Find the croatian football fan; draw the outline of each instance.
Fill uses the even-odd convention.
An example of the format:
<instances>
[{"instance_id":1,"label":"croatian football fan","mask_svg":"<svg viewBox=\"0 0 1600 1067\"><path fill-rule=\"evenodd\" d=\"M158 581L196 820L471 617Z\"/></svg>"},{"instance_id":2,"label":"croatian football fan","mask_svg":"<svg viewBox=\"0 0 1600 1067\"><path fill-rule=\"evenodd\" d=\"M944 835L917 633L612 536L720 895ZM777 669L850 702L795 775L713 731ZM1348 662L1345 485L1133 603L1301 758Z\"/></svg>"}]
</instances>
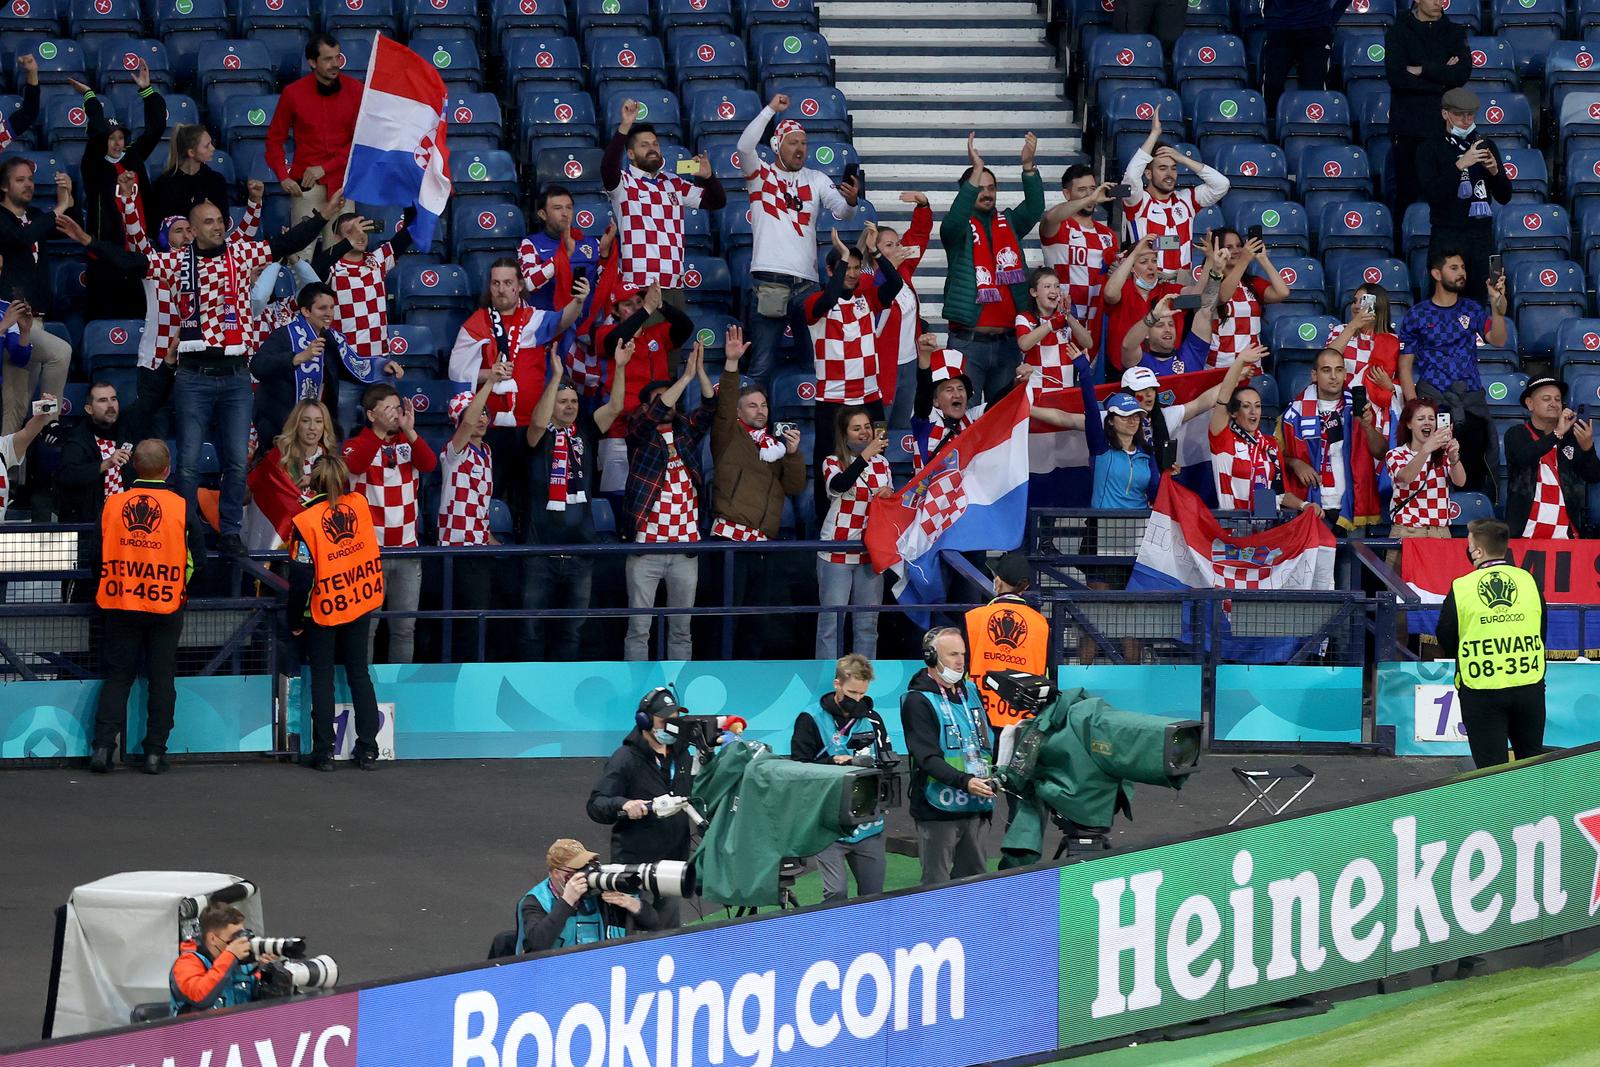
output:
<instances>
[{"instance_id":1,"label":"croatian football fan","mask_svg":"<svg viewBox=\"0 0 1600 1067\"><path fill-rule=\"evenodd\" d=\"M1214 168L1180 155L1171 146L1160 143L1162 125L1158 114L1152 116L1150 132L1141 146L1129 160L1122 181L1131 190L1124 202L1130 240L1153 234L1157 239L1158 266L1162 271L1185 275L1190 269L1194 218L1199 211L1221 201L1231 189L1229 180ZM1199 187L1184 189L1176 187L1179 165L1196 172L1202 182Z\"/></svg>"},{"instance_id":2,"label":"croatian football fan","mask_svg":"<svg viewBox=\"0 0 1600 1067\"><path fill-rule=\"evenodd\" d=\"M1104 287L1118 256L1118 243L1115 232L1095 216L1098 209L1114 201L1111 183L1097 183L1094 169L1086 165L1076 164L1065 169L1061 182L1063 202L1047 210L1039 229L1045 264L1055 271L1063 291L1063 309L1084 325L1090 339L1084 346L1093 359L1100 350L1102 327L1105 314Z\"/></svg>"},{"instance_id":3,"label":"croatian football fan","mask_svg":"<svg viewBox=\"0 0 1600 1067\"><path fill-rule=\"evenodd\" d=\"M857 285L858 291L878 287L886 270L897 269L904 285L880 320L877 331L878 377L889 426L908 425L915 388L917 338L921 331L921 302L915 287L914 273L926 254L933 218L927 195L920 192L907 191L900 194L900 201L914 205L911 224L903 234L885 225L867 223L864 230L878 259L876 272L864 272Z\"/></svg>"},{"instance_id":4,"label":"croatian football fan","mask_svg":"<svg viewBox=\"0 0 1600 1067\"><path fill-rule=\"evenodd\" d=\"M407 208L395 235L373 247L371 236L377 224L353 212L344 212L333 221L333 231L340 239L314 261L315 269L337 296L334 328L345 338L352 358L375 361L384 376L398 380L404 376L403 368L389 359L387 275L394 269L397 257L411 250L413 243L409 227L415 218L415 208ZM337 415L342 426L356 425L363 382L351 380L339 382Z\"/></svg>"}]
</instances>

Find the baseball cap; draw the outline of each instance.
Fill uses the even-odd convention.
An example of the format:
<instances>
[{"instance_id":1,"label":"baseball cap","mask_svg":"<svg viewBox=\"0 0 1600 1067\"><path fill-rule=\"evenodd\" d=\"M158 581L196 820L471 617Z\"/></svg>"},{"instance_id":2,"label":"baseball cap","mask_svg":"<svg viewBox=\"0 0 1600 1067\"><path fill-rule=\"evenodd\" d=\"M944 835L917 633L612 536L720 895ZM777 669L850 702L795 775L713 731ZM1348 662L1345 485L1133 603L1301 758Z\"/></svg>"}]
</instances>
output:
<instances>
[{"instance_id":1,"label":"baseball cap","mask_svg":"<svg viewBox=\"0 0 1600 1067\"><path fill-rule=\"evenodd\" d=\"M1110 414L1124 416L1144 414L1144 410L1135 397L1125 392L1116 392L1106 399L1104 406L1105 411Z\"/></svg>"},{"instance_id":2,"label":"baseball cap","mask_svg":"<svg viewBox=\"0 0 1600 1067\"><path fill-rule=\"evenodd\" d=\"M550 847L547 853L547 864L550 870L578 870L592 863L599 861L599 856L574 838L556 840Z\"/></svg>"},{"instance_id":3,"label":"baseball cap","mask_svg":"<svg viewBox=\"0 0 1600 1067\"><path fill-rule=\"evenodd\" d=\"M1521 392L1519 399L1519 404L1525 404L1534 391L1548 385L1555 385L1559 390L1564 401L1567 394L1567 385L1554 377L1542 376L1531 379Z\"/></svg>"},{"instance_id":4,"label":"baseball cap","mask_svg":"<svg viewBox=\"0 0 1600 1067\"><path fill-rule=\"evenodd\" d=\"M1449 90L1443 94L1441 101L1442 108L1448 110L1476 114L1480 105L1479 97L1474 93L1464 88L1457 87Z\"/></svg>"},{"instance_id":5,"label":"baseball cap","mask_svg":"<svg viewBox=\"0 0 1600 1067\"><path fill-rule=\"evenodd\" d=\"M1121 379L1121 388L1134 392L1148 388L1159 388L1159 381L1157 376L1150 368L1143 366L1135 366L1126 370Z\"/></svg>"},{"instance_id":6,"label":"baseball cap","mask_svg":"<svg viewBox=\"0 0 1600 1067\"><path fill-rule=\"evenodd\" d=\"M993 563L990 568L992 575L1009 586L1016 587L1029 583L1031 579L1031 568L1025 555L1021 552L1013 551L1005 554Z\"/></svg>"}]
</instances>

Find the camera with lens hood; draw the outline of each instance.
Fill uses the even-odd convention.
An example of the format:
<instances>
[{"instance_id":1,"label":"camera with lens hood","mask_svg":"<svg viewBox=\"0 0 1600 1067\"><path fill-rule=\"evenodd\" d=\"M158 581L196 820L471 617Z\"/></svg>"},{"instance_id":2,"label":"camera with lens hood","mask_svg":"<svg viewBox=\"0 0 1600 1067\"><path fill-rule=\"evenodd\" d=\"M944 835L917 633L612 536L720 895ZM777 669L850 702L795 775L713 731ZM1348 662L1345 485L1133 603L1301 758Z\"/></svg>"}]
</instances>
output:
<instances>
[{"instance_id":1,"label":"camera with lens hood","mask_svg":"<svg viewBox=\"0 0 1600 1067\"><path fill-rule=\"evenodd\" d=\"M633 864L610 864L590 863L582 872L587 876L589 896L611 891L640 895L647 893L659 898L682 898L695 896L695 883L694 872L688 862L665 860L656 862Z\"/></svg>"},{"instance_id":2,"label":"camera with lens hood","mask_svg":"<svg viewBox=\"0 0 1600 1067\"><path fill-rule=\"evenodd\" d=\"M337 962L329 955L320 955L307 959L282 959L258 965L257 973L261 997L286 997L298 994L328 991L337 985L339 972Z\"/></svg>"}]
</instances>

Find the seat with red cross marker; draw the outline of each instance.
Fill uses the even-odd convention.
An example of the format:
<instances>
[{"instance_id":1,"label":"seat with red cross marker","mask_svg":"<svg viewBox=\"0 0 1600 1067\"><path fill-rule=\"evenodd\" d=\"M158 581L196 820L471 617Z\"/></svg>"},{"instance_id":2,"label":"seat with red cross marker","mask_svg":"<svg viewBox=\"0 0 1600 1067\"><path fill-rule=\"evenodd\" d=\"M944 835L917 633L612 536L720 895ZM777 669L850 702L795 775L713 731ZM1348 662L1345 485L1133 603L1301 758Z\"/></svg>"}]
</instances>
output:
<instances>
[{"instance_id":1,"label":"seat with red cross marker","mask_svg":"<svg viewBox=\"0 0 1600 1067\"><path fill-rule=\"evenodd\" d=\"M473 251L505 251L516 247L528 230L520 208L512 201L478 201L471 204L454 203L451 210L451 247L453 259Z\"/></svg>"},{"instance_id":2,"label":"seat with red cross marker","mask_svg":"<svg viewBox=\"0 0 1600 1067\"><path fill-rule=\"evenodd\" d=\"M213 86L225 84L241 84L259 87L249 91L265 94L275 92L277 87L275 62L265 46L258 41L243 39L225 39L206 43L197 54L199 81L198 86L203 94Z\"/></svg>"},{"instance_id":3,"label":"seat with red cross marker","mask_svg":"<svg viewBox=\"0 0 1600 1067\"><path fill-rule=\"evenodd\" d=\"M505 70L509 88L520 98L524 90L531 87L540 92L577 92L587 83L580 51L576 41L570 37L536 35L514 37L505 46Z\"/></svg>"},{"instance_id":4,"label":"seat with red cross marker","mask_svg":"<svg viewBox=\"0 0 1600 1067\"><path fill-rule=\"evenodd\" d=\"M1565 259L1570 257L1572 246L1571 216L1563 207L1553 204L1509 204L1499 208L1495 215L1495 241L1497 250L1507 257L1520 254L1537 253L1547 259ZM1508 259L1507 270L1512 270Z\"/></svg>"},{"instance_id":5,"label":"seat with red cross marker","mask_svg":"<svg viewBox=\"0 0 1600 1067\"><path fill-rule=\"evenodd\" d=\"M454 161L458 155L484 154L498 149L503 142L504 132L503 112L496 94L485 92L451 93L446 110L448 144L452 158L452 176L459 179L460 175Z\"/></svg>"},{"instance_id":6,"label":"seat with red cross marker","mask_svg":"<svg viewBox=\"0 0 1600 1067\"><path fill-rule=\"evenodd\" d=\"M682 280L682 288L685 299L690 305L725 311L730 310L732 301L732 287L730 271L726 262L718 257L695 256L686 258Z\"/></svg>"},{"instance_id":7,"label":"seat with red cross marker","mask_svg":"<svg viewBox=\"0 0 1600 1067\"><path fill-rule=\"evenodd\" d=\"M471 33L451 28L434 28L421 30L412 34L409 44L410 49L430 62L444 81L449 93L476 91L482 88L484 74L475 39Z\"/></svg>"},{"instance_id":8,"label":"seat with red cross marker","mask_svg":"<svg viewBox=\"0 0 1600 1067\"><path fill-rule=\"evenodd\" d=\"M1534 116L1527 98L1519 93L1494 93L1481 95L1477 122L1480 135L1493 140L1497 147L1527 147L1534 143Z\"/></svg>"},{"instance_id":9,"label":"seat with red cross marker","mask_svg":"<svg viewBox=\"0 0 1600 1067\"><path fill-rule=\"evenodd\" d=\"M664 50L660 41L652 36L622 32L607 31L593 33L586 39L585 50L592 80L597 90L614 83L641 92L650 87L665 89L669 84Z\"/></svg>"},{"instance_id":10,"label":"seat with red cross marker","mask_svg":"<svg viewBox=\"0 0 1600 1067\"><path fill-rule=\"evenodd\" d=\"M691 139L696 146L708 138L718 136L735 138L762 109L764 105L752 90L732 87L733 82L697 84L686 93Z\"/></svg>"},{"instance_id":11,"label":"seat with red cross marker","mask_svg":"<svg viewBox=\"0 0 1600 1067\"><path fill-rule=\"evenodd\" d=\"M1100 118L1100 136L1108 155L1121 167L1142 144L1148 134L1152 118L1158 115L1164 128L1178 134L1183 128L1184 106L1175 92L1167 88L1122 87L1109 97Z\"/></svg>"},{"instance_id":12,"label":"seat with red cross marker","mask_svg":"<svg viewBox=\"0 0 1600 1067\"><path fill-rule=\"evenodd\" d=\"M1172 82L1186 103L1203 88L1241 87L1249 83L1248 65L1244 43L1240 38L1229 34L1186 32L1175 43L1172 60Z\"/></svg>"},{"instance_id":13,"label":"seat with red cross marker","mask_svg":"<svg viewBox=\"0 0 1600 1067\"><path fill-rule=\"evenodd\" d=\"M410 381L415 376L431 379L439 376L440 342L429 327L420 325L396 324L388 327L388 355L407 370L406 380Z\"/></svg>"},{"instance_id":14,"label":"seat with red cross marker","mask_svg":"<svg viewBox=\"0 0 1600 1067\"><path fill-rule=\"evenodd\" d=\"M108 320L89 321L85 327L83 340L86 369L92 382L97 371L114 368L131 368L137 365L139 343L142 336L144 324L142 320Z\"/></svg>"},{"instance_id":15,"label":"seat with red cross marker","mask_svg":"<svg viewBox=\"0 0 1600 1067\"><path fill-rule=\"evenodd\" d=\"M659 29L662 34L669 35L675 31L686 29L700 30L709 29L721 33L733 34L738 26L733 0L657 0L656 10Z\"/></svg>"},{"instance_id":16,"label":"seat with red cross marker","mask_svg":"<svg viewBox=\"0 0 1600 1067\"><path fill-rule=\"evenodd\" d=\"M490 8L491 54L508 54L512 41L528 35L539 37L565 37L571 32L565 0L491 0Z\"/></svg>"},{"instance_id":17,"label":"seat with red cross marker","mask_svg":"<svg viewBox=\"0 0 1600 1067\"><path fill-rule=\"evenodd\" d=\"M1145 34L1102 34L1096 38L1088 53L1087 84L1094 86L1094 102L1097 110L1104 112L1116 91L1133 88L1164 88L1167 82L1164 56L1160 43L1155 37Z\"/></svg>"},{"instance_id":18,"label":"seat with red cross marker","mask_svg":"<svg viewBox=\"0 0 1600 1067\"><path fill-rule=\"evenodd\" d=\"M428 324L450 315L467 315L475 305L482 282L474 283L460 266L452 264L437 265L403 259L389 276L395 315L406 324ZM454 343L454 331L444 333L435 328L434 334L441 344Z\"/></svg>"},{"instance_id":19,"label":"seat with red cross marker","mask_svg":"<svg viewBox=\"0 0 1600 1067\"><path fill-rule=\"evenodd\" d=\"M682 141L684 126L679 101L675 93L662 89L632 87L621 85L605 85L599 91L601 129L614 131L620 123L622 103L631 98L641 106L636 122L654 126L659 140Z\"/></svg>"},{"instance_id":20,"label":"seat with red cross marker","mask_svg":"<svg viewBox=\"0 0 1600 1067\"><path fill-rule=\"evenodd\" d=\"M1371 30L1384 31L1395 22L1397 14L1397 5L1395 0L1352 0L1337 24L1337 30L1341 33L1352 31Z\"/></svg>"},{"instance_id":21,"label":"seat with red cross marker","mask_svg":"<svg viewBox=\"0 0 1600 1067\"><path fill-rule=\"evenodd\" d=\"M1600 91L1571 91L1564 97L1558 112L1559 120L1560 156L1564 159L1577 152L1589 149L1600 149Z\"/></svg>"},{"instance_id":22,"label":"seat with red cross marker","mask_svg":"<svg viewBox=\"0 0 1600 1067\"><path fill-rule=\"evenodd\" d=\"M743 183L743 174L741 170L736 137L726 136L716 136L703 139L700 143L700 150L708 156L715 174L724 184L731 182ZM762 142L757 149L757 155L770 162L772 154L769 146ZM744 199L739 196L732 199Z\"/></svg>"},{"instance_id":23,"label":"seat with red cross marker","mask_svg":"<svg viewBox=\"0 0 1600 1067\"><path fill-rule=\"evenodd\" d=\"M1349 101L1341 92L1294 90L1286 92L1279 98L1275 120L1276 138L1283 148L1293 173L1299 174L1298 158L1307 147L1348 143L1353 135Z\"/></svg>"},{"instance_id":24,"label":"seat with red cross marker","mask_svg":"<svg viewBox=\"0 0 1600 1067\"><path fill-rule=\"evenodd\" d=\"M87 113L81 97L64 93L51 93L43 102L43 127L45 140L52 150L74 156L80 153L83 142L87 139Z\"/></svg>"},{"instance_id":25,"label":"seat with red cross marker","mask_svg":"<svg viewBox=\"0 0 1600 1067\"><path fill-rule=\"evenodd\" d=\"M1582 316L1588 309L1589 303L1583 269L1577 262L1541 257L1534 260L1521 262L1513 268L1507 263L1511 292L1511 313L1518 325L1519 336L1526 354L1544 358L1552 357L1557 341L1557 331L1563 321Z\"/></svg>"},{"instance_id":26,"label":"seat with red cross marker","mask_svg":"<svg viewBox=\"0 0 1600 1067\"><path fill-rule=\"evenodd\" d=\"M778 116L778 120L791 119L802 123L810 138L820 137L847 140L851 135L851 121L845 96L839 89L829 86L804 88L791 96L790 107Z\"/></svg>"},{"instance_id":27,"label":"seat with red cross marker","mask_svg":"<svg viewBox=\"0 0 1600 1067\"><path fill-rule=\"evenodd\" d=\"M0 34L12 34L23 33L54 36L61 32L62 13L66 5L65 0L5 0L0 6Z\"/></svg>"},{"instance_id":28,"label":"seat with red cross marker","mask_svg":"<svg viewBox=\"0 0 1600 1067\"><path fill-rule=\"evenodd\" d=\"M536 187L541 188L551 185L561 185L574 195L601 194L602 190L600 162L603 153L597 148L553 148L540 151L535 159L534 176Z\"/></svg>"},{"instance_id":29,"label":"seat with red cross marker","mask_svg":"<svg viewBox=\"0 0 1600 1067\"><path fill-rule=\"evenodd\" d=\"M1543 79L1546 105L1552 113L1560 113L1565 96L1574 91L1600 92L1600 43L1590 42L1558 41L1551 45L1546 56Z\"/></svg>"},{"instance_id":30,"label":"seat with red cross marker","mask_svg":"<svg viewBox=\"0 0 1600 1067\"><path fill-rule=\"evenodd\" d=\"M1328 306L1324 269L1320 261L1314 258L1289 256L1280 258L1274 256L1274 264L1278 269L1280 277L1289 290L1289 297L1280 303L1266 305L1263 309L1264 320L1268 325L1266 335L1271 336L1270 325L1276 318L1292 315L1304 316L1326 314Z\"/></svg>"},{"instance_id":31,"label":"seat with red cross marker","mask_svg":"<svg viewBox=\"0 0 1600 1067\"><path fill-rule=\"evenodd\" d=\"M743 25L747 31L766 27L794 27L811 30L817 30L819 23L815 0L736 0L736 5L740 10Z\"/></svg>"},{"instance_id":32,"label":"seat with red cross marker","mask_svg":"<svg viewBox=\"0 0 1600 1067\"><path fill-rule=\"evenodd\" d=\"M1330 309L1341 311L1348 307L1356 289L1364 285L1381 285L1390 297L1391 321L1397 324L1414 301L1411 274L1406 264L1397 258L1377 256L1357 251L1332 252L1325 264L1326 275L1331 279Z\"/></svg>"},{"instance_id":33,"label":"seat with red cross marker","mask_svg":"<svg viewBox=\"0 0 1600 1067\"><path fill-rule=\"evenodd\" d=\"M138 0L75 0L67 6L67 31L82 45L89 37L122 35L138 37L144 32L144 21Z\"/></svg>"},{"instance_id":34,"label":"seat with red cross marker","mask_svg":"<svg viewBox=\"0 0 1600 1067\"><path fill-rule=\"evenodd\" d=\"M524 158L532 157L538 150L549 147L595 146L600 141L592 96L582 92L546 92L530 91L519 93L519 141L523 146Z\"/></svg>"},{"instance_id":35,"label":"seat with red cross marker","mask_svg":"<svg viewBox=\"0 0 1600 1067\"><path fill-rule=\"evenodd\" d=\"M370 31L376 30L392 37L397 37L400 23L400 12L397 0L321 0L322 22L323 29L339 38L342 47L347 49L349 40L359 36L370 38ZM364 34L358 31L369 31Z\"/></svg>"},{"instance_id":36,"label":"seat with red cross marker","mask_svg":"<svg viewBox=\"0 0 1600 1067\"><path fill-rule=\"evenodd\" d=\"M1387 257L1394 252L1394 231L1392 215L1386 205L1375 201L1353 199L1346 201L1335 201L1322 205L1318 219L1319 249L1325 260L1330 253L1341 251L1358 251Z\"/></svg>"},{"instance_id":37,"label":"seat with red cross marker","mask_svg":"<svg viewBox=\"0 0 1600 1067\"><path fill-rule=\"evenodd\" d=\"M1302 149L1296 169L1299 198L1313 218L1320 217L1321 206L1334 200L1368 199L1372 194L1372 175L1367 155L1361 147L1345 144L1320 144L1313 142Z\"/></svg>"},{"instance_id":38,"label":"seat with red cross marker","mask_svg":"<svg viewBox=\"0 0 1600 1067\"><path fill-rule=\"evenodd\" d=\"M587 235L598 237L615 220L610 200L603 194L578 194L574 198L573 225Z\"/></svg>"},{"instance_id":39,"label":"seat with red cross marker","mask_svg":"<svg viewBox=\"0 0 1600 1067\"><path fill-rule=\"evenodd\" d=\"M1600 318L1573 318L1569 317L1557 326L1552 352L1552 360L1556 373L1560 374L1566 365L1580 363L1600 364Z\"/></svg>"},{"instance_id":40,"label":"seat with red cross marker","mask_svg":"<svg viewBox=\"0 0 1600 1067\"><path fill-rule=\"evenodd\" d=\"M691 31L680 31L673 36L670 49L673 73L686 98L703 86L723 87L715 83L733 83L740 88L747 88L751 82L744 42L736 36L707 29Z\"/></svg>"},{"instance_id":41,"label":"seat with red cross marker","mask_svg":"<svg viewBox=\"0 0 1600 1067\"><path fill-rule=\"evenodd\" d=\"M1505 147L1499 149L1501 168L1512 184L1512 203L1535 203L1548 201L1550 186L1548 168L1542 151L1532 148Z\"/></svg>"},{"instance_id":42,"label":"seat with red cross marker","mask_svg":"<svg viewBox=\"0 0 1600 1067\"><path fill-rule=\"evenodd\" d=\"M429 30L451 30L475 32L480 22L476 0L406 0L403 10L403 21L408 34Z\"/></svg>"},{"instance_id":43,"label":"seat with red cross marker","mask_svg":"<svg viewBox=\"0 0 1600 1067\"><path fill-rule=\"evenodd\" d=\"M1586 216L1585 209L1592 204L1600 203L1600 143L1569 154L1566 160L1564 185L1568 205L1574 215L1582 221Z\"/></svg>"},{"instance_id":44,"label":"seat with red cross marker","mask_svg":"<svg viewBox=\"0 0 1600 1067\"><path fill-rule=\"evenodd\" d=\"M1240 202L1247 200L1282 200L1290 198L1290 186L1286 159L1279 147L1261 142L1227 144L1216 150L1208 163L1230 180L1228 199Z\"/></svg>"},{"instance_id":45,"label":"seat with red cross marker","mask_svg":"<svg viewBox=\"0 0 1600 1067\"><path fill-rule=\"evenodd\" d=\"M1521 81L1516 68L1516 54L1505 40L1496 36L1469 36L1468 45L1472 64L1471 89L1480 95L1489 92L1509 92L1519 90Z\"/></svg>"},{"instance_id":46,"label":"seat with red cross marker","mask_svg":"<svg viewBox=\"0 0 1600 1067\"><path fill-rule=\"evenodd\" d=\"M1544 72L1545 59L1551 48L1564 35L1568 20L1566 0L1491 0L1495 34L1509 44L1516 55L1518 73L1525 77L1537 77Z\"/></svg>"}]
</instances>

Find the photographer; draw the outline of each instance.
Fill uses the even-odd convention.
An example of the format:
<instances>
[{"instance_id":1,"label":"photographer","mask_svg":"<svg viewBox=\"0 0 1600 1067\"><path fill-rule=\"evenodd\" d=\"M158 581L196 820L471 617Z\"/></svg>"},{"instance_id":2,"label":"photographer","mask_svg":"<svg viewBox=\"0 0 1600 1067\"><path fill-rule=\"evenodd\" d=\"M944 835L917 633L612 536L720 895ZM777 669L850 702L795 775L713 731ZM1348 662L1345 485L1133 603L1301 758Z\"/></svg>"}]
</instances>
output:
<instances>
[{"instance_id":1,"label":"photographer","mask_svg":"<svg viewBox=\"0 0 1600 1067\"><path fill-rule=\"evenodd\" d=\"M257 973L256 963L272 962L276 957L266 955L252 961L252 951L244 927L244 916L239 909L229 904L212 903L199 915L200 940L182 942L179 955L169 973L169 990L172 1015L176 1016L248 1003L261 997L263 992Z\"/></svg>"},{"instance_id":2,"label":"photographer","mask_svg":"<svg viewBox=\"0 0 1600 1067\"><path fill-rule=\"evenodd\" d=\"M917 826L923 870L921 884L927 886L983 873L988 867L979 821L991 817L996 787L991 783L989 734L983 720L984 710L975 688L966 678L966 644L960 629L948 627L928 631L921 644L926 669L914 676L900 704L906 746L915 766L910 786L910 812Z\"/></svg>"},{"instance_id":3,"label":"photographer","mask_svg":"<svg viewBox=\"0 0 1600 1067\"><path fill-rule=\"evenodd\" d=\"M817 705L798 714L791 739L791 759L800 762L849 765L859 760L870 767L892 752L885 725L866 694L875 672L867 657L852 653L838 660L832 692L823 695ZM833 842L816 856L823 884L823 904L848 899L847 862L856 879L858 895L865 896L883 892L886 868L884 821L880 818Z\"/></svg>"},{"instance_id":4,"label":"photographer","mask_svg":"<svg viewBox=\"0 0 1600 1067\"><path fill-rule=\"evenodd\" d=\"M631 927L638 930L657 930L662 924L655 908L637 896L611 890L596 894L590 892L588 868L599 863L599 856L574 839L566 838L555 841L546 853L549 876L524 894L517 909L517 951L528 953L625 938Z\"/></svg>"},{"instance_id":5,"label":"photographer","mask_svg":"<svg viewBox=\"0 0 1600 1067\"><path fill-rule=\"evenodd\" d=\"M636 712L636 727L610 758L589 799L586 812L594 822L612 826L611 861L615 863L644 863L666 860L688 861L690 846L689 817L680 812L663 818L653 814L651 803L658 795L673 794L687 796L692 784L689 746L678 744L678 736L665 730L667 721L683 711L671 690L657 687L642 698ZM656 896L650 903L659 917L659 929L677 928L681 923L681 899Z\"/></svg>"}]
</instances>

